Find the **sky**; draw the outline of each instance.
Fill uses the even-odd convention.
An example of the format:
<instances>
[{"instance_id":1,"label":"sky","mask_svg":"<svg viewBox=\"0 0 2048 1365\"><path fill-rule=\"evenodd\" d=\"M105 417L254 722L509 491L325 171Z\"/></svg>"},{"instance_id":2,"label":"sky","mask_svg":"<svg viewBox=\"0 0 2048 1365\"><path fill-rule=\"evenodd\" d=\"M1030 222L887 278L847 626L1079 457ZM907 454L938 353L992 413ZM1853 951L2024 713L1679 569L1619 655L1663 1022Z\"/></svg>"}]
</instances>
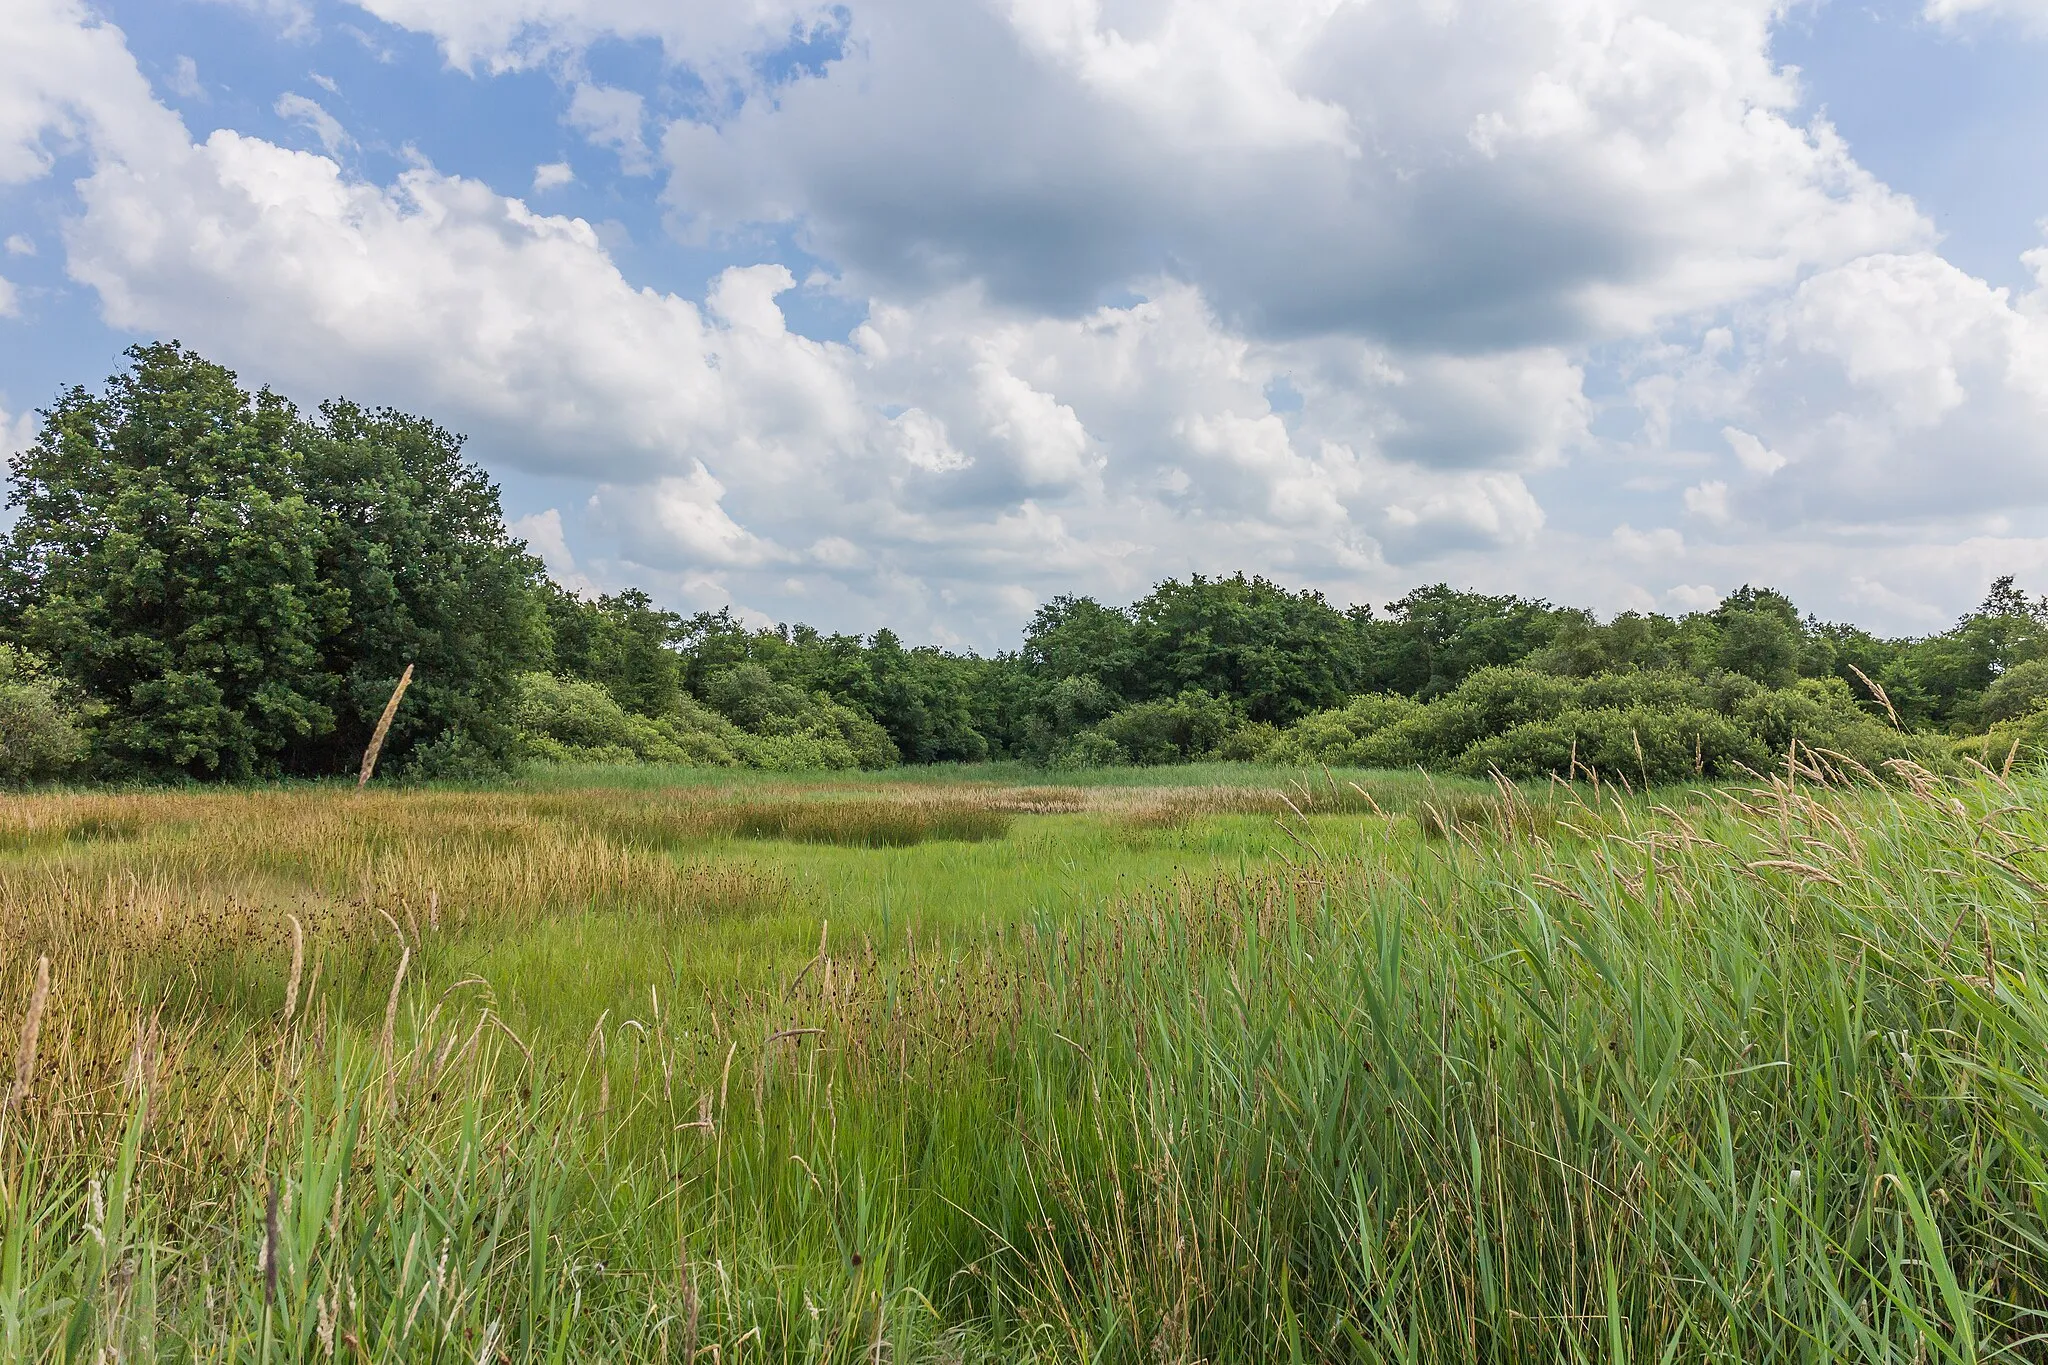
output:
<instances>
[{"instance_id":1,"label":"sky","mask_svg":"<svg viewBox=\"0 0 2048 1365\"><path fill-rule=\"evenodd\" d=\"M1811 612L1898 634L1942 629L2003 572L2048 589L2048 0L942 0L0 0L0 451L33 441L38 410L71 384L99 385L136 341L174 338L309 407L336 395L434 416L500 481L513 528L577 591L644 587L662 604L987 650L1012 647L1034 608L1060 592L1129 602L1163 577L1251 571L1346 602L1385 603L1423 582L1545 597L1601 611L1698 609L1744 583L1778 586Z\"/></svg>"}]
</instances>

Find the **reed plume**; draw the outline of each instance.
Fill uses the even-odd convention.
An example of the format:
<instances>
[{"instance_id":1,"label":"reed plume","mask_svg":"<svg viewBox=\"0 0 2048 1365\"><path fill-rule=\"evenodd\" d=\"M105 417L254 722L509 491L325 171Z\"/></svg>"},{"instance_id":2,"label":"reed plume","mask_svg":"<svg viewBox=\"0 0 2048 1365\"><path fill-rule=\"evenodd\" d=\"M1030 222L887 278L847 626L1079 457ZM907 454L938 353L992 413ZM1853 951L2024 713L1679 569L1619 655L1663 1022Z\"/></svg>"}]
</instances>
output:
<instances>
[{"instance_id":1,"label":"reed plume","mask_svg":"<svg viewBox=\"0 0 2048 1365\"><path fill-rule=\"evenodd\" d=\"M46 954L38 958L35 981L18 1046L13 1081L8 1098L8 1107L13 1108L25 1100L32 1081L36 1062L39 1033L49 994L49 960Z\"/></svg>"}]
</instances>

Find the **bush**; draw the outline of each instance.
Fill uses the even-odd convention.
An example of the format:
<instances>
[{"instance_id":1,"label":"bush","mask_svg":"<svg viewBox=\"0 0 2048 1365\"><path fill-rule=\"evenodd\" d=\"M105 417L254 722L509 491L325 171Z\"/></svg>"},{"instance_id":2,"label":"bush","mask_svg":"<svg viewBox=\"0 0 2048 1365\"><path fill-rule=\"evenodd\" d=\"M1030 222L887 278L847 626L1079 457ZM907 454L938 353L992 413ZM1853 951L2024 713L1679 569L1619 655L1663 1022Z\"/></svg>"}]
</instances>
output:
<instances>
[{"instance_id":1,"label":"bush","mask_svg":"<svg viewBox=\"0 0 2048 1365\"><path fill-rule=\"evenodd\" d=\"M1668 707L1673 708L1687 707L1712 711L1725 711L1721 696L1711 684L1691 674L1674 670L1639 670L1599 674L1585 680L1578 692L1577 707L1588 710ZM1736 685L1746 691L1757 685L1740 675L1725 675L1738 680Z\"/></svg>"},{"instance_id":2,"label":"bush","mask_svg":"<svg viewBox=\"0 0 2048 1365\"><path fill-rule=\"evenodd\" d=\"M1114 744L1128 762L1143 765L1158 765L1185 762L1211 754L1242 722L1233 702L1190 688L1171 700L1145 702L1120 709L1093 727L1094 733Z\"/></svg>"},{"instance_id":3,"label":"bush","mask_svg":"<svg viewBox=\"0 0 2048 1365\"><path fill-rule=\"evenodd\" d=\"M788 771L890 767L900 762L900 753L886 730L867 716L818 694L775 681L764 666L744 662L712 676L705 685L705 701L715 711L753 738L735 748L752 766Z\"/></svg>"},{"instance_id":4,"label":"bush","mask_svg":"<svg viewBox=\"0 0 2048 1365\"><path fill-rule=\"evenodd\" d=\"M758 665L744 665L721 676L712 696L723 706L717 711L686 696L675 699L665 714L649 718L623 708L606 688L591 682L538 673L521 675L516 706L519 757L533 761L614 764L643 762L705 767L751 767L773 771L825 771L888 766L898 760L895 747L881 727L851 709L773 682ZM732 715L746 716L758 733L735 724Z\"/></svg>"},{"instance_id":5,"label":"bush","mask_svg":"<svg viewBox=\"0 0 2048 1365\"><path fill-rule=\"evenodd\" d=\"M1248 723L1228 735L1213 753L1221 761L1253 763L1286 761L1282 751L1283 731L1269 722L1257 721Z\"/></svg>"},{"instance_id":6,"label":"bush","mask_svg":"<svg viewBox=\"0 0 2048 1365\"><path fill-rule=\"evenodd\" d=\"M1901 734L1869 716L1839 678L1811 679L1777 690L1738 673L1718 672L1701 677L1673 670L1613 672L1579 680L1525 668L1487 668L1432 703L1420 704L1400 697L1370 696L1296 722L1268 750L1289 760L1379 767L1429 766L1482 775L1495 771L1517 778L1592 771L1652 783L1733 776L1774 766L1793 743L1843 756L1876 772L1889 759L1906 757L1938 769L1952 760L1942 745L1922 737Z\"/></svg>"},{"instance_id":7,"label":"bush","mask_svg":"<svg viewBox=\"0 0 2048 1365\"><path fill-rule=\"evenodd\" d=\"M1054 752L1049 761L1049 766L1065 769L1110 766L1131 763L1131 757L1115 740L1098 730L1090 729L1071 737Z\"/></svg>"},{"instance_id":8,"label":"bush","mask_svg":"<svg viewBox=\"0 0 2048 1365\"><path fill-rule=\"evenodd\" d=\"M1341 708L1310 714L1288 729L1271 751L1281 761L1349 766L1374 765L1364 743L1373 736L1422 711L1423 705L1409 698L1392 694L1365 694Z\"/></svg>"},{"instance_id":9,"label":"bush","mask_svg":"<svg viewBox=\"0 0 2048 1365\"><path fill-rule=\"evenodd\" d=\"M515 708L518 754L523 759L553 762L608 763L654 762L704 766L737 766L743 761L735 746L745 738L724 718L693 702L679 701L670 714L654 719L625 710L602 685L537 672L520 676Z\"/></svg>"},{"instance_id":10,"label":"bush","mask_svg":"<svg viewBox=\"0 0 2048 1365\"><path fill-rule=\"evenodd\" d=\"M1575 681L1526 668L1492 667L1479 670L1458 687L1375 737L1383 742L1363 746L1368 754L1378 753L1401 764L1451 765L1472 744L1527 722L1549 719L1575 706L1581 685Z\"/></svg>"},{"instance_id":11,"label":"bush","mask_svg":"<svg viewBox=\"0 0 2048 1365\"><path fill-rule=\"evenodd\" d=\"M77 712L64 701L60 684L32 654L13 646L0 643L0 784L17 785L54 779L76 771L87 749Z\"/></svg>"},{"instance_id":12,"label":"bush","mask_svg":"<svg viewBox=\"0 0 2048 1365\"><path fill-rule=\"evenodd\" d=\"M2048 706L2044 704L2017 718L2003 721L1991 727L1987 733L1959 738L1952 742L1953 756L1959 760L1972 760L1996 771L2002 771L2009 764L2033 763L2048 757Z\"/></svg>"},{"instance_id":13,"label":"bush","mask_svg":"<svg viewBox=\"0 0 2048 1365\"><path fill-rule=\"evenodd\" d=\"M1893 758L1912 758L1923 763L1940 764L1945 757L1941 743L1901 733L1863 711L1842 679L1804 679L1793 689L1762 689L1738 702L1732 709L1735 718L1758 736L1776 763L1781 760L1795 740L1804 747L1840 755L1874 771Z\"/></svg>"},{"instance_id":14,"label":"bush","mask_svg":"<svg viewBox=\"0 0 2048 1365\"><path fill-rule=\"evenodd\" d=\"M1589 771L1634 782L1661 783L1732 775L1767 764L1768 756L1754 735L1729 718L1698 707L1669 708L1636 706L1575 709L1545 720L1526 722L1471 746L1457 763L1466 772L1482 776L1496 770L1513 778L1584 775Z\"/></svg>"},{"instance_id":15,"label":"bush","mask_svg":"<svg viewBox=\"0 0 2048 1365\"><path fill-rule=\"evenodd\" d=\"M847 771L862 767L860 756L835 733L807 730L786 734L757 736L743 734L738 738L737 751L746 766L777 772Z\"/></svg>"},{"instance_id":16,"label":"bush","mask_svg":"<svg viewBox=\"0 0 2048 1365\"><path fill-rule=\"evenodd\" d=\"M407 781L483 782L503 777L508 769L507 756L494 745L480 742L459 727L443 730L432 738L415 746L396 766Z\"/></svg>"},{"instance_id":17,"label":"bush","mask_svg":"<svg viewBox=\"0 0 2048 1365\"><path fill-rule=\"evenodd\" d=\"M2048 702L2048 659L2038 659L2017 664L1992 682L1985 691L1979 705L1979 718L1988 726L2021 719Z\"/></svg>"}]
</instances>

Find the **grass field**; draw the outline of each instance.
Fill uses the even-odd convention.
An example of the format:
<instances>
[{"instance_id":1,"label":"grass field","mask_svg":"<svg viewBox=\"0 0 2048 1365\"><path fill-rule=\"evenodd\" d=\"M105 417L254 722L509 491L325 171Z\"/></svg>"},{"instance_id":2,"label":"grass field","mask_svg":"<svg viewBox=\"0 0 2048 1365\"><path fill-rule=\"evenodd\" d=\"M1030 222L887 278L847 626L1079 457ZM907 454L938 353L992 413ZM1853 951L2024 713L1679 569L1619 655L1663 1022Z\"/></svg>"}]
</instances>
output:
<instances>
[{"instance_id":1,"label":"grass field","mask_svg":"<svg viewBox=\"0 0 2048 1365\"><path fill-rule=\"evenodd\" d=\"M1073 775L990 767L802 779L651 769L555 770L505 790L62 793L0 799L0 1046L16 1047L0 1120L0 1359L451 1361L2033 1360L2048 1346L2048 1030L2039 915L2048 885L2043 775L1825 785L1808 769L1732 791L1512 791L1419 775L1291 773L1221 766Z\"/></svg>"}]
</instances>

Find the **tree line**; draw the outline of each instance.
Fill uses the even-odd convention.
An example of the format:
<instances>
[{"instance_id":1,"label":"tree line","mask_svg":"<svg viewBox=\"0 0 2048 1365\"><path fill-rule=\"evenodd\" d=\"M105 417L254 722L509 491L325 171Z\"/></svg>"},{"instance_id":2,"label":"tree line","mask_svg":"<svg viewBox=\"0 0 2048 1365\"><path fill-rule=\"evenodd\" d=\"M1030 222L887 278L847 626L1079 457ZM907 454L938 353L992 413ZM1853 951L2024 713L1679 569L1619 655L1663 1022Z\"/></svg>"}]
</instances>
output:
<instances>
[{"instance_id":1,"label":"tree line","mask_svg":"<svg viewBox=\"0 0 2048 1365\"><path fill-rule=\"evenodd\" d=\"M1059 766L1210 758L1458 766L1534 773L1599 760L1653 778L1751 767L1793 738L1871 759L1952 753L1958 742L2048 739L2048 605L2003 578L1955 627L1921 638L1889 638L1804 614L1781 592L1745 586L1710 609L1675 616L1627 612L1610 619L1538 599L1425 586L1382 606L1342 605L1247 574L1166 580L1129 607L1063 594L1038 609L1016 650L985 657L908 644L887 628L866 636L744 624L729 611L676 614L636 589L585 600L562 589L505 526L497 489L450 432L428 419L336 399L307 413L174 342L135 347L103 389L63 392L8 472L14 523L0 549L0 779L218 780L329 776L352 770L402 669L417 672L385 747L387 765L420 777L484 777L532 761L651 761L796 770L1009 759Z\"/></svg>"}]
</instances>

